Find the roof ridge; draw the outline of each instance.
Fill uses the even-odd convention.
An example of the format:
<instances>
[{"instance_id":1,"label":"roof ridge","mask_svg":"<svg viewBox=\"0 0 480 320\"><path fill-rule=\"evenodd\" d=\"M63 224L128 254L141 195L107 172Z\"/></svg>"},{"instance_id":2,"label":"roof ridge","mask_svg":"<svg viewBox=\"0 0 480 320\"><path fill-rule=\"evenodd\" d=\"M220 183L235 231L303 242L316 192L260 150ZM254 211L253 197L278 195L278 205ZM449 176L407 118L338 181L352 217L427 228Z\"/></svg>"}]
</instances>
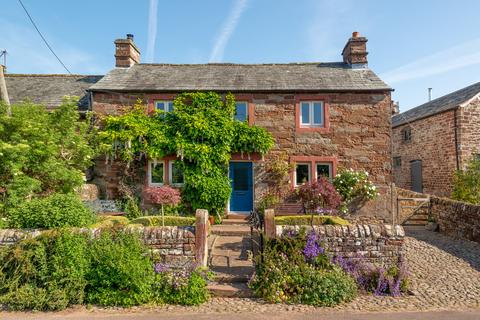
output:
<instances>
[{"instance_id":1,"label":"roof ridge","mask_svg":"<svg viewBox=\"0 0 480 320\"><path fill-rule=\"evenodd\" d=\"M324 62L309 62L287 62L281 63L283 62L273 63L239 63L225 62L203 63L138 63L133 66L139 65L148 66L216 66L214 65L223 66L259 66L263 65L267 66L288 65L320 65L318 64L330 65L334 64L341 65L346 65L345 63L340 61Z\"/></svg>"},{"instance_id":2,"label":"roof ridge","mask_svg":"<svg viewBox=\"0 0 480 320\"><path fill-rule=\"evenodd\" d=\"M73 74L30 74L12 73L5 73L4 76L7 77L102 77L105 75L93 75Z\"/></svg>"}]
</instances>

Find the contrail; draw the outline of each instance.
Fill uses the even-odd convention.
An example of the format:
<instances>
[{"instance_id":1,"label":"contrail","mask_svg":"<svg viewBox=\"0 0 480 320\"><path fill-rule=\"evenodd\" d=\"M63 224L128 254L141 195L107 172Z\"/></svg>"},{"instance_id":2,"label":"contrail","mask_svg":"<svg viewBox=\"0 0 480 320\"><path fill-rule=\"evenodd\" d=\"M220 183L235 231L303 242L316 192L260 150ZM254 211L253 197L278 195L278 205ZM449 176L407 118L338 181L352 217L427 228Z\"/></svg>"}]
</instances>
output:
<instances>
[{"instance_id":1,"label":"contrail","mask_svg":"<svg viewBox=\"0 0 480 320\"><path fill-rule=\"evenodd\" d=\"M475 39L422 58L410 63L385 73L380 76L380 77L389 84L402 82L408 80L420 78L434 75L465 67L473 65L480 64L480 38Z\"/></svg>"},{"instance_id":2,"label":"contrail","mask_svg":"<svg viewBox=\"0 0 480 320\"><path fill-rule=\"evenodd\" d=\"M247 0L237 0L233 7L224 24L216 40L211 52L209 62L219 62L223 60L224 50L227 43L231 35L235 29L247 4Z\"/></svg>"},{"instance_id":3,"label":"contrail","mask_svg":"<svg viewBox=\"0 0 480 320\"><path fill-rule=\"evenodd\" d=\"M150 0L149 9L148 27L147 46L146 58L147 62L153 62L157 30L157 16L158 0Z\"/></svg>"}]
</instances>

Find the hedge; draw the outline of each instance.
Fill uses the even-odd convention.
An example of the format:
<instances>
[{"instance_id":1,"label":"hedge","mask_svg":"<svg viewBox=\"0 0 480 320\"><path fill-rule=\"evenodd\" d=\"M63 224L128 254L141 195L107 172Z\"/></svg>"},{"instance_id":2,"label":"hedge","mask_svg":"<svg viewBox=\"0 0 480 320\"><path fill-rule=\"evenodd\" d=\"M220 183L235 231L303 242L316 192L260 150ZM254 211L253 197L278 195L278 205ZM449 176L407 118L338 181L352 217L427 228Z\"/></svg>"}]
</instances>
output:
<instances>
[{"instance_id":1,"label":"hedge","mask_svg":"<svg viewBox=\"0 0 480 320\"><path fill-rule=\"evenodd\" d=\"M164 216L164 226L193 226L195 223L195 217L172 216ZM162 216L144 216L131 221L131 224L140 224L144 226L162 226Z\"/></svg>"},{"instance_id":2,"label":"hedge","mask_svg":"<svg viewBox=\"0 0 480 320\"><path fill-rule=\"evenodd\" d=\"M293 216L275 216L275 225L311 225L311 215L297 215ZM314 216L313 223L315 225L349 225L348 221L337 216Z\"/></svg>"}]
</instances>

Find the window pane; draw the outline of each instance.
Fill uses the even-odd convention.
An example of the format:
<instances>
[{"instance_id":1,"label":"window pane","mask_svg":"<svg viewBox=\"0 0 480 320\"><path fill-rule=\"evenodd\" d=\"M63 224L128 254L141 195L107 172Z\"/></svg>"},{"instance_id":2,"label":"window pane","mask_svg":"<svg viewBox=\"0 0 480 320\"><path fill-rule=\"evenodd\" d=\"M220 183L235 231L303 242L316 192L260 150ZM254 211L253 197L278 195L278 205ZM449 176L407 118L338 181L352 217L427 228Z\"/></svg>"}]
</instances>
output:
<instances>
[{"instance_id":1,"label":"window pane","mask_svg":"<svg viewBox=\"0 0 480 320\"><path fill-rule=\"evenodd\" d=\"M243 102L237 102L236 105L236 110L235 119L243 122L247 120L247 103Z\"/></svg>"},{"instance_id":2,"label":"window pane","mask_svg":"<svg viewBox=\"0 0 480 320\"><path fill-rule=\"evenodd\" d=\"M309 182L309 165L307 164L297 164L296 169L296 183L297 185L302 184L306 182Z\"/></svg>"},{"instance_id":3,"label":"window pane","mask_svg":"<svg viewBox=\"0 0 480 320\"><path fill-rule=\"evenodd\" d=\"M165 111L165 106L164 102L156 102L156 109L158 110Z\"/></svg>"},{"instance_id":4,"label":"window pane","mask_svg":"<svg viewBox=\"0 0 480 320\"><path fill-rule=\"evenodd\" d=\"M317 102L313 104L313 123L317 125L321 125L323 122L323 116L322 103L318 102Z\"/></svg>"},{"instance_id":5,"label":"window pane","mask_svg":"<svg viewBox=\"0 0 480 320\"><path fill-rule=\"evenodd\" d=\"M305 103L301 103L301 123L304 124L309 124L310 122L310 110L309 103L307 103L303 102Z\"/></svg>"},{"instance_id":6,"label":"window pane","mask_svg":"<svg viewBox=\"0 0 480 320\"><path fill-rule=\"evenodd\" d=\"M317 179L318 179L323 176L324 177L331 178L331 169L330 171L331 166L328 164L318 163L317 166Z\"/></svg>"},{"instance_id":7,"label":"window pane","mask_svg":"<svg viewBox=\"0 0 480 320\"><path fill-rule=\"evenodd\" d=\"M173 111L173 102L168 102L168 111L171 112Z\"/></svg>"},{"instance_id":8,"label":"window pane","mask_svg":"<svg viewBox=\"0 0 480 320\"><path fill-rule=\"evenodd\" d=\"M234 169L233 178L234 176L233 183L233 190L236 191L245 191L249 189L248 184L248 170L250 170L246 167L235 167Z\"/></svg>"},{"instance_id":9,"label":"window pane","mask_svg":"<svg viewBox=\"0 0 480 320\"><path fill-rule=\"evenodd\" d=\"M151 163L151 183L156 183L163 184L164 180L163 181L164 173L164 164L162 163L157 163L156 165L153 163Z\"/></svg>"},{"instance_id":10,"label":"window pane","mask_svg":"<svg viewBox=\"0 0 480 320\"><path fill-rule=\"evenodd\" d=\"M184 182L183 170L181 169L180 165L176 164L177 163L172 163L172 179L171 183L174 184L183 184Z\"/></svg>"}]
</instances>

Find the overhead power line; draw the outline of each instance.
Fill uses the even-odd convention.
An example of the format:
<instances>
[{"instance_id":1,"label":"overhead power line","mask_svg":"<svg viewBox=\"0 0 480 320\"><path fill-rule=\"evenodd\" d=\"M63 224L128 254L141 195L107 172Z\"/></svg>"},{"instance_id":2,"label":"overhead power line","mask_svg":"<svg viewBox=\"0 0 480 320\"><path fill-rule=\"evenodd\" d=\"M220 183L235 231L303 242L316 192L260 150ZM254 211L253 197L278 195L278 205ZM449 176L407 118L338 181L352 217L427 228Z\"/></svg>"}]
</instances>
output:
<instances>
[{"instance_id":1,"label":"overhead power line","mask_svg":"<svg viewBox=\"0 0 480 320\"><path fill-rule=\"evenodd\" d=\"M62 61L57 55L52 48L43 35L40 31L33 19L24 5L22 1L23 0L18 0L20 4L24 10L32 24L44 42L48 48L51 52L56 58L66 71L70 74L72 74L70 71Z\"/></svg>"}]
</instances>

